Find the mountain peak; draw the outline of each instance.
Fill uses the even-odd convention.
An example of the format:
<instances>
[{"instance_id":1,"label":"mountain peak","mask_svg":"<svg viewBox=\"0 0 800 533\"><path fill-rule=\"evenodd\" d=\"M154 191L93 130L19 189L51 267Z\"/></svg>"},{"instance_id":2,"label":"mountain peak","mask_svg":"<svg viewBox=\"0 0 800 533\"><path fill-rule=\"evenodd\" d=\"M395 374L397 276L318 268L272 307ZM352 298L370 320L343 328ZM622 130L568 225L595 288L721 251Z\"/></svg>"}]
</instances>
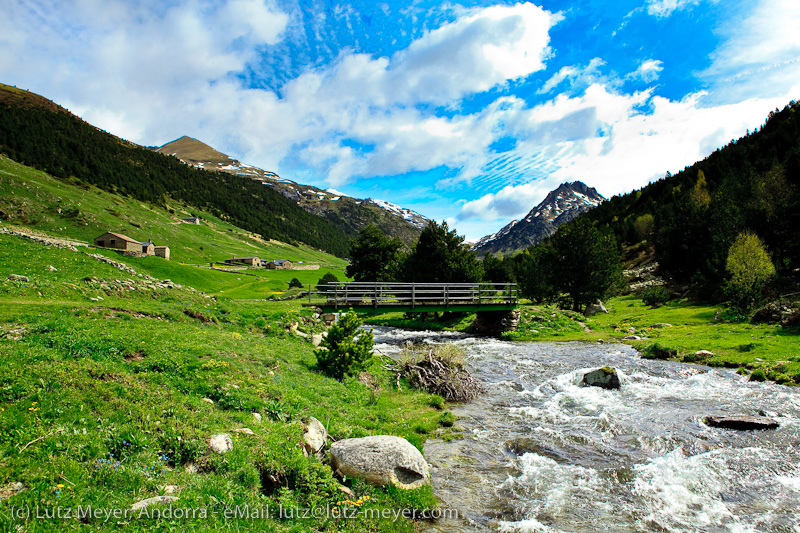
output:
<instances>
[{"instance_id":1,"label":"mountain peak","mask_svg":"<svg viewBox=\"0 0 800 533\"><path fill-rule=\"evenodd\" d=\"M230 157L216 150L210 146L194 138L185 135L156 149L157 152L167 155L174 155L180 159L189 162L209 162L222 163L234 160Z\"/></svg>"},{"instance_id":2,"label":"mountain peak","mask_svg":"<svg viewBox=\"0 0 800 533\"><path fill-rule=\"evenodd\" d=\"M584 212L602 203L606 199L597 192L595 188L589 187L581 181L563 183L549 193L542 202L535 207L522 219L518 221L513 221L496 233L482 238L472 248L481 256L491 253L503 252L508 253L523 249L540 242L554 233L559 225L568 222Z\"/></svg>"}]
</instances>

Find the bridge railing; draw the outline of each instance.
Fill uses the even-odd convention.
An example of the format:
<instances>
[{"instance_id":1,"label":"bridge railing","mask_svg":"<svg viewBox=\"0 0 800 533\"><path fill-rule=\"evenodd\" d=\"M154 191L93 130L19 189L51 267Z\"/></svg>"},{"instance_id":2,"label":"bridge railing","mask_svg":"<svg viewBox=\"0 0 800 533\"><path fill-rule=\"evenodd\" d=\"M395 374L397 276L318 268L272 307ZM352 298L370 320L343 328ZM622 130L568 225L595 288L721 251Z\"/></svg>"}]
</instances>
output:
<instances>
[{"instance_id":1,"label":"bridge railing","mask_svg":"<svg viewBox=\"0 0 800 533\"><path fill-rule=\"evenodd\" d=\"M338 309L352 307L356 308L389 306L414 308L420 306L440 306L444 307L463 306L478 306L492 304L516 305L518 297L516 283L411 283L389 282L340 282L320 285L309 285L307 305L316 305Z\"/></svg>"}]
</instances>

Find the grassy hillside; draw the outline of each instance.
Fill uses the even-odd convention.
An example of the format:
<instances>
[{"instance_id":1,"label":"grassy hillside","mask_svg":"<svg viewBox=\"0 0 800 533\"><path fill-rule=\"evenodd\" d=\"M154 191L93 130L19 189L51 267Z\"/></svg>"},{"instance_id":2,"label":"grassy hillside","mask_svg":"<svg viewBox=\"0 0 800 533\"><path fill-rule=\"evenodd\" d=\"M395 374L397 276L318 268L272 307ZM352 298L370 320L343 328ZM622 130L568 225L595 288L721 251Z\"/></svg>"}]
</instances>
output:
<instances>
[{"instance_id":1,"label":"grassy hillside","mask_svg":"<svg viewBox=\"0 0 800 533\"><path fill-rule=\"evenodd\" d=\"M166 207L177 201L194 206L266 238L292 243L300 242L345 257L349 248L349 236L342 230L321 217L309 213L284 196L259 182L223 173L196 170L175 159L119 139L86 123L44 98L0 84L0 152L25 165L45 171L63 181L84 187L95 186L107 191L154 205Z\"/></svg>"},{"instance_id":2,"label":"grassy hillside","mask_svg":"<svg viewBox=\"0 0 800 533\"><path fill-rule=\"evenodd\" d=\"M129 258L112 251L94 250L115 260L125 262L160 279L171 279L178 283L191 285L211 294L218 294L226 290L229 297L264 298L285 290L294 276L304 283L315 283L328 270L342 279L346 263L338 258L306 246L293 246L276 241L264 241L257 236L199 210L186 208L175 202L163 209L92 187L82 187L67 184L45 173L22 165L0 155L0 216L12 225L21 224L41 230L51 235L88 243L93 242L93 238L107 231L119 232L141 240L152 239L156 244L171 246L171 262L155 257ZM235 274L183 266L179 263L207 265L211 262L220 262L229 257L252 255L268 259L288 259L293 262L320 265L319 271L249 271ZM203 220L201 225L182 224L179 219L196 214Z\"/></svg>"},{"instance_id":3,"label":"grassy hillside","mask_svg":"<svg viewBox=\"0 0 800 533\"><path fill-rule=\"evenodd\" d=\"M444 414L434 408L442 399L404 388L398 392L394 379L375 362L369 386L354 378L339 383L314 370L313 345L286 331L302 315L298 303L215 301L187 288L148 287L144 278L123 271L78 252L41 245L15 236L0 236L0 530L57 531L116 531L122 524L129 531L323 531L414 531L413 524L403 519L336 517L334 509L411 509L435 505L430 488L407 492L374 488L356 480L345 481L357 495L350 499L339 491L328 467L301 452L302 421L313 415L327 425L334 439L379 434L402 435L420 447L425 434L436 431ZM170 520L131 515L109 519L93 517L78 519L12 515L11 508L20 509L128 509L138 500L168 494L178 498L172 508L203 510L207 513ZM280 504L286 509L308 506L332 511L305 519L249 518L224 516L226 508L277 509ZM233 450L221 456L209 450L209 437L220 432L232 434ZM10 274L27 275L28 282L7 279ZM253 436L233 431L240 428L251 428ZM322 326L301 324L309 332ZM263 415L259 423L252 413Z\"/></svg>"}]
</instances>

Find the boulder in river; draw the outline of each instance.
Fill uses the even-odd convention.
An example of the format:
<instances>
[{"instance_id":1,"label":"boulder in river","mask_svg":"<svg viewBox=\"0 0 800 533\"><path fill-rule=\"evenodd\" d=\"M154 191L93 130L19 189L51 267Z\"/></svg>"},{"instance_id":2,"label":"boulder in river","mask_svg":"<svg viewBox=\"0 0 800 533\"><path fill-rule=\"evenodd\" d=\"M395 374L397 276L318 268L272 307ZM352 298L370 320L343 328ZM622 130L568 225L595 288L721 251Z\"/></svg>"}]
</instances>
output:
<instances>
[{"instance_id":1,"label":"boulder in river","mask_svg":"<svg viewBox=\"0 0 800 533\"><path fill-rule=\"evenodd\" d=\"M529 437L522 437L511 440L505 442L505 446L506 450L515 455L519 456L530 453L550 458L559 462L565 462L566 459L562 453L551 447L540 443Z\"/></svg>"},{"instance_id":2,"label":"boulder in river","mask_svg":"<svg viewBox=\"0 0 800 533\"><path fill-rule=\"evenodd\" d=\"M580 385L598 387L606 389L619 389L621 385L617 373L615 369L607 366L601 368L585 374L584 375Z\"/></svg>"},{"instance_id":3,"label":"boulder in river","mask_svg":"<svg viewBox=\"0 0 800 533\"><path fill-rule=\"evenodd\" d=\"M710 416L703 419L704 424L714 427L738 430L758 430L775 429L779 427L779 423L771 418L761 416L739 415L731 416Z\"/></svg>"},{"instance_id":4,"label":"boulder in river","mask_svg":"<svg viewBox=\"0 0 800 533\"><path fill-rule=\"evenodd\" d=\"M429 483L430 479L429 466L420 452L404 438L394 436L380 435L361 438L346 439L335 442L330 446L331 464L334 472L343 476L361 478L369 483L381 486L391 484L403 489L414 489Z\"/></svg>"}]
</instances>

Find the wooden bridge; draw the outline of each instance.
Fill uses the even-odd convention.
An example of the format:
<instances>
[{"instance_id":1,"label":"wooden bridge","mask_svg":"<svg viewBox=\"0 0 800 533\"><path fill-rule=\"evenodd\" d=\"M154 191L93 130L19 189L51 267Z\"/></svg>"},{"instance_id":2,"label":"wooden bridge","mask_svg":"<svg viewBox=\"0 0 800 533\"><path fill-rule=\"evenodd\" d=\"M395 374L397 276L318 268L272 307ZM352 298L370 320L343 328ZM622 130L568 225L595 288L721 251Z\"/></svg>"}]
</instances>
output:
<instances>
[{"instance_id":1,"label":"wooden bridge","mask_svg":"<svg viewBox=\"0 0 800 533\"><path fill-rule=\"evenodd\" d=\"M437 312L452 311L467 312L490 311L508 311L516 309L518 304L517 287L516 283L406 283L384 282L350 282L319 285L309 285L308 299L303 305L321 308L325 312L334 312L350 308L361 313L378 313L395 311L414 312Z\"/></svg>"}]
</instances>

